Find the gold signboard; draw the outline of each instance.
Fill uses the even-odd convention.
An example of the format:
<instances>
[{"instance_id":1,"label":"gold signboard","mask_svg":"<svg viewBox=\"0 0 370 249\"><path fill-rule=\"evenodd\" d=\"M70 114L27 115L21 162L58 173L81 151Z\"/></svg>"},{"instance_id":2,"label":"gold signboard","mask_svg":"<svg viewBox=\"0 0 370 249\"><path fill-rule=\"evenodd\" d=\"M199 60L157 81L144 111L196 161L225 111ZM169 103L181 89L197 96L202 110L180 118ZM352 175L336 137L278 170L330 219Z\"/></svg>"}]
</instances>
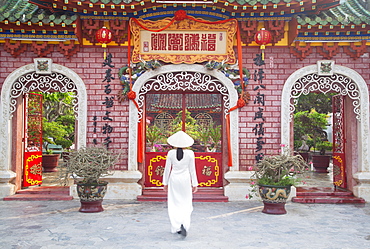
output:
<instances>
[{"instance_id":1,"label":"gold signboard","mask_svg":"<svg viewBox=\"0 0 370 249\"><path fill-rule=\"evenodd\" d=\"M233 48L233 39L237 29L237 21L233 19L224 23L211 24L207 23L203 23L188 19L174 22L164 30L159 32L153 32L164 28L170 23L171 19L165 19L158 21L153 21L137 19L140 25L136 22L131 21L131 31L133 36L134 48L132 55L132 61L136 63L142 60L148 61L153 60L160 60L165 62L177 64L182 63L192 64L197 62L201 62L213 60L218 61L224 61L230 64L235 64L236 60Z\"/></svg>"}]
</instances>

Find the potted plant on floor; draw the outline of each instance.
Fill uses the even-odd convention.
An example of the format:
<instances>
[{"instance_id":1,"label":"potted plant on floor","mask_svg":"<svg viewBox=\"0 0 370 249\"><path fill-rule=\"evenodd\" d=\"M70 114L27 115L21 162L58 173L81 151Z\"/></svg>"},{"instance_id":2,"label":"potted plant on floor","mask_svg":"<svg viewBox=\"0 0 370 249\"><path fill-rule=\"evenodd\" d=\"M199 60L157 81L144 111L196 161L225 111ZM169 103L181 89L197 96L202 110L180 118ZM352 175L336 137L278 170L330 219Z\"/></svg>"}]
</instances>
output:
<instances>
[{"instance_id":1,"label":"potted plant on floor","mask_svg":"<svg viewBox=\"0 0 370 249\"><path fill-rule=\"evenodd\" d=\"M312 157L312 162L315 169L315 172L320 173L328 173L328 167L329 167L332 156L326 154L326 151L332 150L333 145L331 142L327 141L323 140L325 141L318 141L315 145L315 149L319 151L319 154L314 154Z\"/></svg>"},{"instance_id":2,"label":"potted plant on floor","mask_svg":"<svg viewBox=\"0 0 370 249\"><path fill-rule=\"evenodd\" d=\"M286 201L288 198L291 190L291 186L295 186L302 181L298 176L303 176L308 170L308 165L301 155L296 155L284 146L282 144L282 150L281 154L277 155L266 156L255 165L255 172L253 176L257 180L253 187L255 187L264 204L263 213L272 214L286 214L285 205Z\"/></svg>"},{"instance_id":3,"label":"potted plant on floor","mask_svg":"<svg viewBox=\"0 0 370 249\"><path fill-rule=\"evenodd\" d=\"M42 162L43 172L56 172L58 171L57 168L60 156L60 154L55 153L51 150L46 150L46 153L43 153L42 156Z\"/></svg>"},{"instance_id":4,"label":"potted plant on floor","mask_svg":"<svg viewBox=\"0 0 370 249\"><path fill-rule=\"evenodd\" d=\"M62 163L61 177L66 183L71 175L76 181L77 187L77 191L81 204L79 211L90 213L103 211L102 202L106 192L108 182L102 180L99 178L113 174L111 171L120 158L120 153L110 150L103 146L96 147L83 147L77 150L71 151L65 159L65 162Z\"/></svg>"},{"instance_id":5,"label":"potted plant on floor","mask_svg":"<svg viewBox=\"0 0 370 249\"><path fill-rule=\"evenodd\" d=\"M328 169L331 156L329 155L325 155L325 152L332 149L332 143L327 141L327 134L325 130L329 125L326 114L316 112L313 108L310 112L307 111L297 112L294 116L295 127L300 127L300 133L306 134L312 142L313 151L312 156L313 167L314 167L316 172L320 173L325 172L327 173L327 167Z\"/></svg>"}]
</instances>

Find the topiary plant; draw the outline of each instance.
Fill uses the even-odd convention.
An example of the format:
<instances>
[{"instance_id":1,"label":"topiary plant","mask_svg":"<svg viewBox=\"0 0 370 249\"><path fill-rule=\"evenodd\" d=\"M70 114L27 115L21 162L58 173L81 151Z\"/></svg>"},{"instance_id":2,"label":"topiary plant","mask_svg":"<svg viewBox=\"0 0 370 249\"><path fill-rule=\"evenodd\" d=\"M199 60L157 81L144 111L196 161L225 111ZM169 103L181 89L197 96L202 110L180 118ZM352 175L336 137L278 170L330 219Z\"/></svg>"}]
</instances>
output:
<instances>
[{"instance_id":1,"label":"topiary plant","mask_svg":"<svg viewBox=\"0 0 370 249\"><path fill-rule=\"evenodd\" d=\"M70 175L74 178L78 179L84 183L94 184L98 183L100 178L106 176L113 174L111 171L118 161L121 154L102 146L97 147L83 147L77 150L71 151L65 158L65 162L63 162L60 168L62 180L64 180L65 184L68 180L68 176Z\"/></svg>"}]
</instances>

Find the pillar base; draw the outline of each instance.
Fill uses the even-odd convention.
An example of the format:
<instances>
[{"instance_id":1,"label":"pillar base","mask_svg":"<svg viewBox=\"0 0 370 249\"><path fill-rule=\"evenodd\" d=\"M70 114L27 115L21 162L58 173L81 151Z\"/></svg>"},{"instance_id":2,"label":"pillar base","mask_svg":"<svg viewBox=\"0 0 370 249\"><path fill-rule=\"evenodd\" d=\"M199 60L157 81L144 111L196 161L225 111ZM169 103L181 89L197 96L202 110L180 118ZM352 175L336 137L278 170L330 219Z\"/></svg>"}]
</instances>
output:
<instances>
[{"instance_id":1,"label":"pillar base","mask_svg":"<svg viewBox=\"0 0 370 249\"><path fill-rule=\"evenodd\" d=\"M358 184L357 185L353 187L353 194L357 197L363 198L366 202L370 202L370 172L358 172L360 173L355 173L354 176L355 179Z\"/></svg>"},{"instance_id":2,"label":"pillar base","mask_svg":"<svg viewBox=\"0 0 370 249\"><path fill-rule=\"evenodd\" d=\"M11 183L14 179L15 179L16 175L13 171L7 170L4 170L0 171L0 198L5 198L3 197L9 196L15 194L15 185Z\"/></svg>"},{"instance_id":3,"label":"pillar base","mask_svg":"<svg viewBox=\"0 0 370 249\"><path fill-rule=\"evenodd\" d=\"M224 193L229 199L229 201L244 201L248 200L248 197L251 193L251 188L250 184L251 180L251 176L253 175L254 171L230 171L225 174L225 179L230 183L224 187Z\"/></svg>"}]
</instances>

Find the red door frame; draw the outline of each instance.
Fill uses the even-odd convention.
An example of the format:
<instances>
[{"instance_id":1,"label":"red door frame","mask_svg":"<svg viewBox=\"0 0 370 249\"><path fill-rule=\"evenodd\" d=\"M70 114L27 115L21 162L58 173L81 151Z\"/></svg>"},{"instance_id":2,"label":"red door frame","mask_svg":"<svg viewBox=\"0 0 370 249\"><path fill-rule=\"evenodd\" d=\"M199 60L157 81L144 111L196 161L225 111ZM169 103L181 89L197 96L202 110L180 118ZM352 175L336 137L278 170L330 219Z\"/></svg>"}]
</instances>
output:
<instances>
[{"instance_id":1,"label":"red door frame","mask_svg":"<svg viewBox=\"0 0 370 249\"><path fill-rule=\"evenodd\" d=\"M199 184L199 187L217 187L215 188L223 187L223 172L224 174L223 165L223 161L224 159L223 154L224 150L222 147L221 152L195 152L196 168L197 175ZM159 187L163 186L162 181L166 158L167 152L145 152L144 169L144 188ZM185 96L186 93L178 93L182 95L183 100L182 103L182 110L186 109ZM183 120L182 125L182 130L185 130L185 123ZM185 113L183 110L182 115L182 119L185 120ZM220 123L224 126L224 120ZM179 92L168 92L172 94ZM144 117L147 111L144 111ZM146 136L143 140L146 141Z\"/></svg>"},{"instance_id":2,"label":"red door frame","mask_svg":"<svg viewBox=\"0 0 370 249\"><path fill-rule=\"evenodd\" d=\"M344 114L344 110L345 96L340 95L336 95L332 97L333 115L333 183L335 187L347 188L346 172L345 153L345 133Z\"/></svg>"},{"instance_id":3,"label":"red door frame","mask_svg":"<svg viewBox=\"0 0 370 249\"><path fill-rule=\"evenodd\" d=\"M24 149L23 174L22 187L27 187L35 185L42 185L42 94L30 93L24 96Z\"/></svg>"}]
</instances>

